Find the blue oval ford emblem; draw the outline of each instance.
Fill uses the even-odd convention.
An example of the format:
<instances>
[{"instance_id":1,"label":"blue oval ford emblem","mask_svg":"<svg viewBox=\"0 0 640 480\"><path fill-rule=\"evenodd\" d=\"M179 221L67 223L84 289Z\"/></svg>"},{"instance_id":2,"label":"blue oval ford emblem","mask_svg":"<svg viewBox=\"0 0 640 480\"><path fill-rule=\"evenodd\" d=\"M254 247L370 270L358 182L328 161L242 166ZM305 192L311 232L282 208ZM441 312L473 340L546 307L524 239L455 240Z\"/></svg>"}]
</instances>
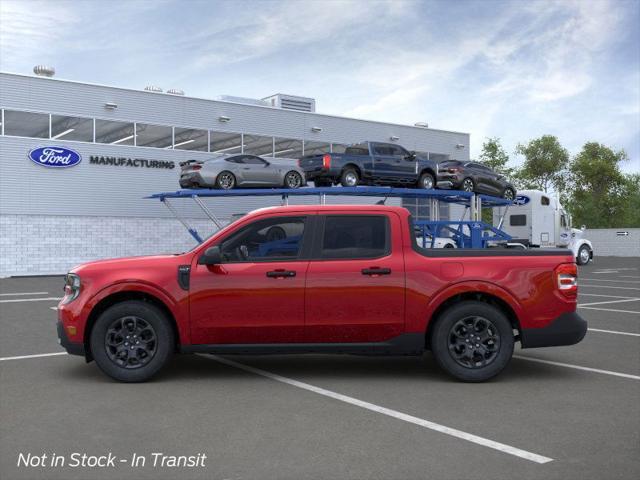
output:
<instances>
[{"instance_id":1,"label":"blue oval ford emblem","mask_svg":"<svg viewBox=\"0 0 640 480\"><path fill-rule=\"evenodd\" d=\"M39 147L31 150L28 155L29 159L35 163L42 166L56 168L65 168L74 166L80 163L82 159L81 155L73 150L67 148L56 146L49 146L45 147Z\"/></svg>"},{"instance_id":2,"label":"blue oval ford emblem","mask_svg":"<svg viewBox=\"0 0 640 480\"><path fill-rule=\"evenodd\" d=\"M525 205L525 204L529 203L530 199L528 196L522 195L517 195L516 198L513 203L517 206Z\"/></svg>"}]
</instances>

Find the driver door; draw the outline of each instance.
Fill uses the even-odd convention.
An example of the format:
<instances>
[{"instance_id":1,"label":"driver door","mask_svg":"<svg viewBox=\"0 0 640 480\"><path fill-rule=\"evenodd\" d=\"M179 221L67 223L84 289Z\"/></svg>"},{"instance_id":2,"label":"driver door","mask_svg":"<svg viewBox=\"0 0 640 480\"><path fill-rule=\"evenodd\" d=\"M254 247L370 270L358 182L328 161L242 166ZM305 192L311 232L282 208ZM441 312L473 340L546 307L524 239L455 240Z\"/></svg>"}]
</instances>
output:
<instances>
[{"instance_id":1,"label":"driver door","mask_svg":"<svg viewBox=\"0 0 640 480\"><path fill-rule=\"evenodd\" d=\"M275 185L279 184L279 181L277 169L272 166L269 162L257 156L251 155L246 155L244 158L244 163L243 167L245 172L245 178L247 178L247 182L256 185Z\"/></svg>"},{"instance_id":2,"label":"driver door","mask_svg":"<svg viewBox=\"0 0 640 480\"><path fill-rule=\"evenodd\" d=\"M301 215L271 217L240 226L215 244L220 247L223 260L221 265L198 265L196 257L191 270L190 295L191 336L193 344L233 344L294 343L302 341L304 329L304 295L311 236L311 217Z\"/></svg>"}]
</instances>

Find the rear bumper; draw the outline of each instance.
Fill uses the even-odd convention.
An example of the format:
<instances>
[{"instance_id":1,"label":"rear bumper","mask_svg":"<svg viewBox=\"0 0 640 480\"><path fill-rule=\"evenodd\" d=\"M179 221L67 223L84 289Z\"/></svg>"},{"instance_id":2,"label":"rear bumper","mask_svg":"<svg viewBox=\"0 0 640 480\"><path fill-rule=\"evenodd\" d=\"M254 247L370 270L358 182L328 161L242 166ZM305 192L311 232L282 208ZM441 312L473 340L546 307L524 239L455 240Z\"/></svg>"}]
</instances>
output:
<instances>
[{"instance_id":1,"label":"rear bumper","mask_svg":"<svg viewBox=\"0 0 640 480\"><path fill-rule=\"evenodd\" d=\"M575 312L567 312L558 317L546 327L541 328L523 329L521 332L521 338L522 348L531 348L572 345L580 342L586 334L587 330L587 322L583 319Z\"/></svg>"},{"instance_id":2,"label":"rear bumper","mask_svg":"<svg viewBox=\"0 0 640 480\"><path fill-rule=\"evenodd\" d=\"M199 172L192 172L188 173L182 174L179 181L181 188L207 187L212 185L209 184Z\"/></svg>"},{"instance_id":3,"label":"rear bumper","mask_svg":"<svg viewBox=\"0 0 640 480\"><path fill-rule=\"evenodd\" d=\"M62 322L58 320L57 325L57 332L60 345L71 355L76 355L85 356L85 349L83 343L73 343L67 338Z\"/></svg>"}]
</instances>

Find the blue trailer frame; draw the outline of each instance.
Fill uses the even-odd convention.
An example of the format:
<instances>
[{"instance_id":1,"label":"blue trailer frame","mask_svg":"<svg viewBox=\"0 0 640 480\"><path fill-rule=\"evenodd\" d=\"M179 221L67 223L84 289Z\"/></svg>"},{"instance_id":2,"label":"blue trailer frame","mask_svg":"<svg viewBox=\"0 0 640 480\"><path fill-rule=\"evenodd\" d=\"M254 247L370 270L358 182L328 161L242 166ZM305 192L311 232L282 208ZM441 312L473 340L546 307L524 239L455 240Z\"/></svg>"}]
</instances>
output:
<instances>
[{"instance_id":1,"label":"blue trailer frame","mask_svg":"<svg viewBox=\"0 0 640 480\"><path fill-rule=\"evenodd\" d=\"M318 196L321 204L325 204L326 196L384 197L384 202L388 198L402 198L429 199L432 203L432 214L440 202L463 205L471 211L471 219L458 221L433 219L429 220L414 221L414 226L423 236L424 245L430 242L433 249L436 238L444 233L449 234L459 248L485 248L492 242L508 242L512 238L501 229L501 225L495 227L481 221L480 212L483 207L509 206L513 203L506 199L469 192L449 190L426 190L405 188L361 186L357 187L308 187L297 189L271 188L267 189L233 189L229 190L193 189L156 193L144 198L160 200L185 227L195 240L199 243L203 242L202 236L177 212L170 200L189 198L193 200L213 222L218 228L222 228L221 223L202 201L201 198L221 198L255 196L280 196L283 205L287 205L289 197L306 196Z\"/></svg>"}]
</instances>

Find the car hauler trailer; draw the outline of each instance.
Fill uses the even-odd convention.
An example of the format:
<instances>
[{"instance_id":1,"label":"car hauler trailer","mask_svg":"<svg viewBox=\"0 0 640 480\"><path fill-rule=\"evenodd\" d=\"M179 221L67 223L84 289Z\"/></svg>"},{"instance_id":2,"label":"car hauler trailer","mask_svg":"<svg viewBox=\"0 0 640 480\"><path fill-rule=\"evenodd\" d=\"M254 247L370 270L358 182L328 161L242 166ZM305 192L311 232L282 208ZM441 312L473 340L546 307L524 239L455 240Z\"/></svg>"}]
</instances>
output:
<instances>
[{"instance_id":1,"label":"car hauler trailer","mask_svg":"<svg viewBox=\"0 0 640 480\"><path fill-rule=\"evenodd\" d=\"M500 229L502 222L496 227L481 221L481 212L483 207L494 208L503 206L503 218L512 202L506 199L462 191L430 190L403 188L361 186L359 187L330 187L290 189L281 188L216 190L212 189L191 189L153 194L145 198L160 200L184 226L198 243L202 243L203 239L199 233L179 212L171 202L175 199L192 199L218 229L225 226L206 205L203 199L212 198L220 199L247 196L280 196L283 205L288 205L289 197L306 196L317 196L321 205L325 204L327 196L346 196L373 197L383 203L388 198L416 198L428 200L430 204L430 220L414 220L414 229L422 247L431 248L454 246L460 248L483 248L502 245L507 247L512 237ZM460 220L440 220L439 207L441 202L465 206L464 213ZM468 212L470 220L464 220Z\"/></svg>"},{"instance_id":2,"label":"car hauler trailer","mask_svg":"<svg viewBox=\"0 0 640 480\"><path fill-rule=\"evenodd\" d=\"M583 266L593 259L593 247L590 241L584 238L585 230L584 225L580 229L572 228L570 216L557 199L539 190L527 190L519 192L512 205L508 209L502 208L493 209L493 225L501 225L501 229L513 238L509 243L514 246L519 244L528 248L561 247L571 249L578 264Z\"/></svg>"}]
</instances>

